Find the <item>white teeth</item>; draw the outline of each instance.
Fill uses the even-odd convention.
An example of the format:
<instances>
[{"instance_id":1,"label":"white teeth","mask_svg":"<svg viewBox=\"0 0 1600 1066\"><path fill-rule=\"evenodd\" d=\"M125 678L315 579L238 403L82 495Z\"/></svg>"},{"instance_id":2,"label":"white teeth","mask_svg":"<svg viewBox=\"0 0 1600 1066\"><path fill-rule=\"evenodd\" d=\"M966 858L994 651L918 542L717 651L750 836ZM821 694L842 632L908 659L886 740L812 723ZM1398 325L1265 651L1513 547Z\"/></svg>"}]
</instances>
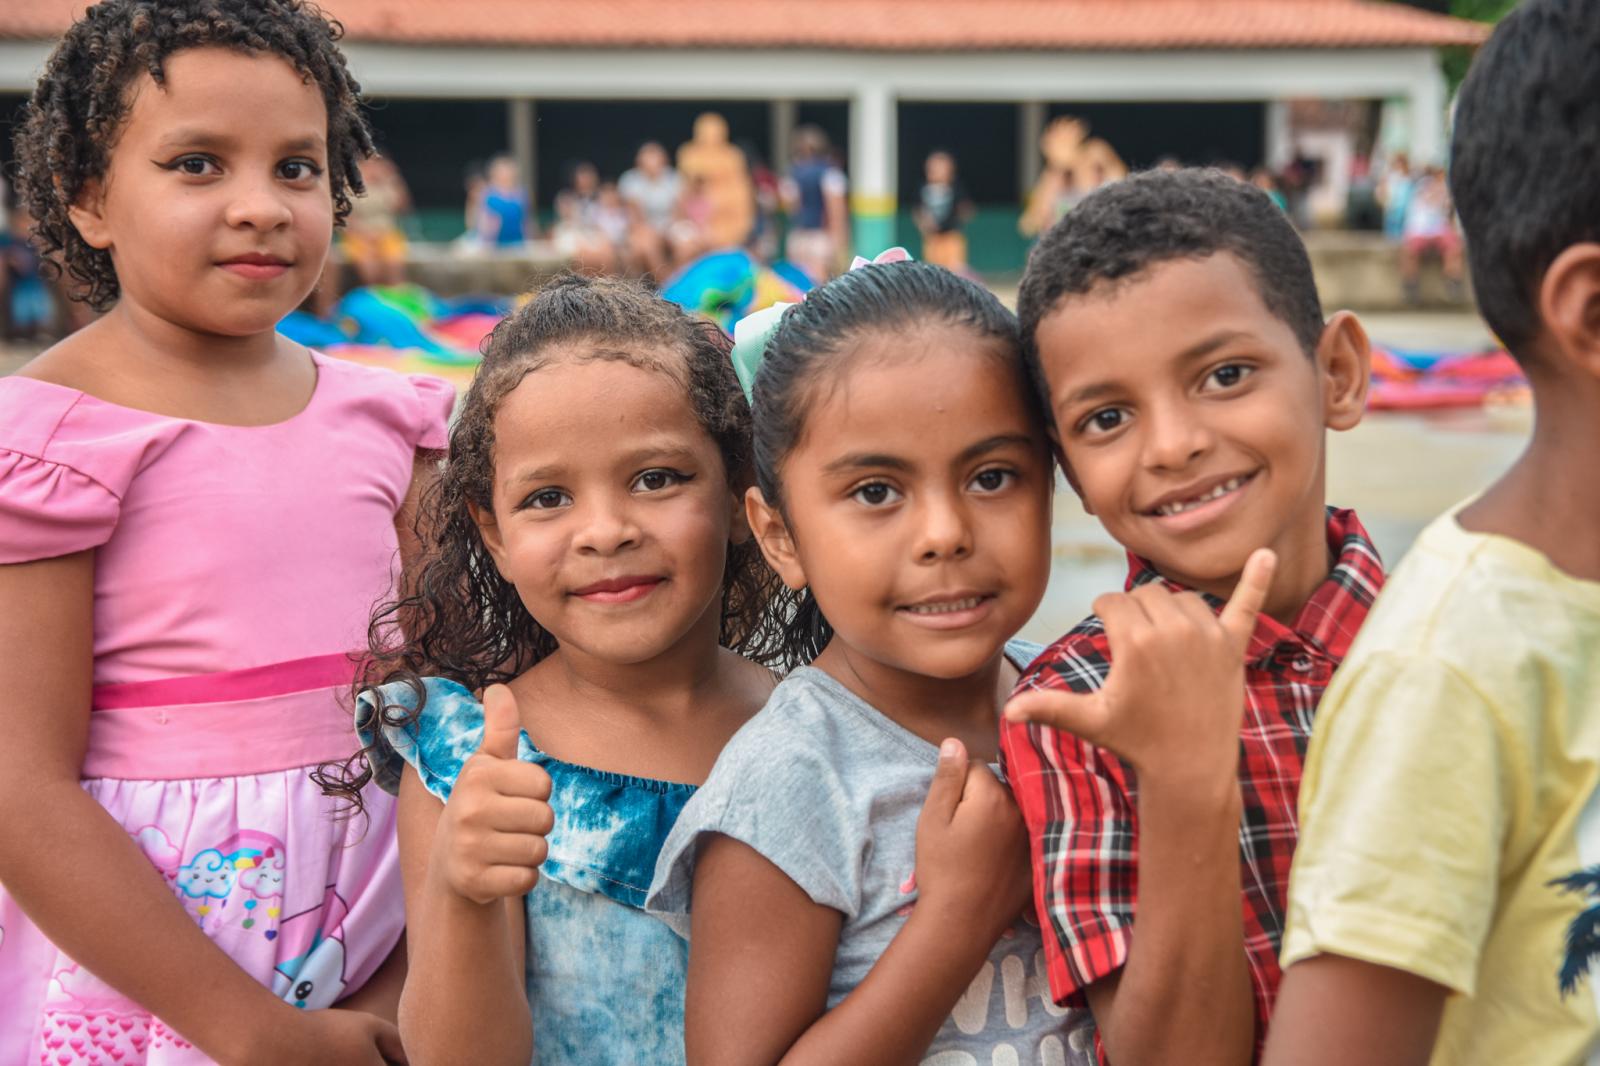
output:
<instances>
[{"instance_id":1,"label":"white teeth","mask_svg":"<svg viewBox=\"0 0 1600 1066\"><path fill-rule=\"evenodd\" d=\"M968 598L940 603L915 605L904 608L912 613L923 614L930 614L951 613L975 608L981 603L982 597L973 596Z\"/></svg>"},{"instance_id":2,"label":"white teeth","mask_svg":"<svg viewBox=\"0 0 1600 1066\"><path fill-rule=\"evenodd\" d=\"M1202 495L1189 500L1165 504L1156 509L1159 515L1168 516L1179 514L1236 490L1249 479L1245 477L1237 477L1220 484Z\"/></svg>"}]
</instances>

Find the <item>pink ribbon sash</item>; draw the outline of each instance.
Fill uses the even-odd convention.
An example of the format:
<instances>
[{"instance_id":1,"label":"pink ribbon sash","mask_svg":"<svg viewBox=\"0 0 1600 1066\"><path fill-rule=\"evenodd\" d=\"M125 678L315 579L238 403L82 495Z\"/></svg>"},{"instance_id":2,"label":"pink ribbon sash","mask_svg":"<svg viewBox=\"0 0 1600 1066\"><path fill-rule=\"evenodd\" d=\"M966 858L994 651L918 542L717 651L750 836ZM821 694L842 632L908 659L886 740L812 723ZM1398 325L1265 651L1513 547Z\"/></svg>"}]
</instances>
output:
<instances>
[{"instance_id":1,"label":"pink ribbon sash","mask_svg":"<svg viewBox=\"0 0 1600 1066\"><path fill-rule=\"evenodd\" d=\"M239 776L296 768L348 757L359 748L352 724L349 692L358 668L350 655L336 653L237 671L95 687L82 776L141 780Z\"/></svg>"}]
</instances>

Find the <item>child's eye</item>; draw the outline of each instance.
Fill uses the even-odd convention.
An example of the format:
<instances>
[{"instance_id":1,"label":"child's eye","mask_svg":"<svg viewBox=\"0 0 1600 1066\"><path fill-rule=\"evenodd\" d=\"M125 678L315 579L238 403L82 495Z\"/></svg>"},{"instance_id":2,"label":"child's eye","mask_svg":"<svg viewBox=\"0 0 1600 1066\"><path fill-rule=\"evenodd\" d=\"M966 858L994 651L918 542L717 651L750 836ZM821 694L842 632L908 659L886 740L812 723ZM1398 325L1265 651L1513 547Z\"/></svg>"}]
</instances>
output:
<instances>
[{"instance_id":1,"label":"child's eye","mask_svg":"<svg viewBox=\"0 0 1600 1066\"><path fill-rule=\"evenodd\" d=\"M851 497L871 507L879 507L895 502L901 498L901 493L888 484L881 482L872 482L860 486L851 492Z\"/></svg>"},{"instance_id":2,"label":"child's eye","mask_svg":"<svg viewBox=\"0 0 1600 1066\"><path fill-rule=\"evenodd\" d=\"M302 159L294 159L285 161L279 165L279 174L282 179L294 182L309 181L321 175L322 169L310 160Z\"/></svg>"},{"instance_id":3,"label":"child's eye","mask_svg":"<svg viewBox=\"0 0 1600 1066\"><path fill-rule=\"evenodd\" d=\"M991 468L977 472L972 481L972 486L981 492L988 493L997 492L1007 487L1015 481L1017 476L1016 472L1008 469L1000 468Z\"/></svg>"},{"instance_id":4,"label":"child's eye","mask_svg":"<svg viewBox=\"0 0 1600 1066\"><path fill-rule=\"evenodd\" d=\"M519 509L555 509L571 504L571 497L566 493L557 489L546 489L535 492L526 498Z\"/></svg>"},{"instance_id":5,"label":"child's eye","mask_svg":"<svg viewBox=\"0 0 1600 1066\"><path fill-rule=\"evenodd\" d=\"M630 491L641 492L656 492L691 480L691 476L679 471L666 468L654 468L640 473L630 487Z\"/></svg>"},{"instance_id":6,"label":"child's eye","mask_svg":"<svg viewBox=\"0 0 1600 1066\"><path fill-rule=\"evenodd\" d=\"M1079 423L1079 431L1086 434L1107 433L1119 428L1126 420L1128 414L1121 408L1104 408L1094 412Z\"/></svg>"},{"instance_id":7,"label":"child's eye","mask_svg":"<svg viewBox=\"0 0 1600 1066\"><path fill-rule=\"evenodd\" d=\"M1212 382L1221 388L1231 388L1255 371L1253 367L1240 364L1226 364L1215 369L1208 376L1208 382Z\"/></svg>"},{"instance_id":8,"label":"child's eye","mask_svg":"<svg viewBox=\"0 0 1600 1066\"><path fill-rule=\"evenodd\" d=\"M165 169L172 170L188 176L207 176L221 171L215 160L203 155L184 155L164 165Z\"/></svg>"}]
</instances>

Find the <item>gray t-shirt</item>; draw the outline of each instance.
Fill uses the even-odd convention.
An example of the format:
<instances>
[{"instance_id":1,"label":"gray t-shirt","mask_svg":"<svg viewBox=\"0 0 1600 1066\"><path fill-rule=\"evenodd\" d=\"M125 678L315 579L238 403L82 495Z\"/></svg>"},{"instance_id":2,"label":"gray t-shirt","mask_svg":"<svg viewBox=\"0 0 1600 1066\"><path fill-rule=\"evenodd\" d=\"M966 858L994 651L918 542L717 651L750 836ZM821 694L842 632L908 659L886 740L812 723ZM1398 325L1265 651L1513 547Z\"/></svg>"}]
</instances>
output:
<instances>
[{"instance_id":1,"label":"gray t-shirt","mask_svg":"<svg viewBox=\"0 0 1600 1066\"><path fill-rule=\"evenodd\" d=\"M845 915L826 1004L831 1010L862 981L904 923L916 897L913 875L916 824L938 761L938 748L890 720L820 669L796 669L774 691L763 709L729 741L704 785L686 805L663 846L645 907L687 937L695 855L705 834L720 833L742 841L771 861L817 902ZM1088 1012L1057 1007L1051 1000L1040 932L1030 912L997 946L929 1047L923 1066L971 1066L1093 1063L1093 1022ZM1005 652L1020 668L1042 648L1013 640Z\"/></svg>"}]
</instances>

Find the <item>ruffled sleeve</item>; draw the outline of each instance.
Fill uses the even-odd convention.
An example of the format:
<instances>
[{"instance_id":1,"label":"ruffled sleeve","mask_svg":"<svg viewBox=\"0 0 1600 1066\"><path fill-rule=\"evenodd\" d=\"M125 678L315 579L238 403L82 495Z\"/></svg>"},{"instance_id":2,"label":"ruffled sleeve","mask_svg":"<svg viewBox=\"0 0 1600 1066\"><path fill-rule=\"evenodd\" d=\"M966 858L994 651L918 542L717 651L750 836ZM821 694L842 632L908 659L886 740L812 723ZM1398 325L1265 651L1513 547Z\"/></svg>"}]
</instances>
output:
<instances>
[{"instance_id":1,"label":"ruffled sleeve","mask_svg":"<svg viewBox=\"0 0 1600 1066\"><path fill-rule=\"evenodd\" d=\"M414 768L429 792L446 802L465 762L479 748L483 730L482 706L462 685L441 677L422 678L425 695L420 710L417 689L402 681L363 691L357 698L354 721L376 784L390 794L397 794L406 764ZM519 750L532 747L525 734L519 737Z\"/></svg>"},{"instance_id":2,"label":"ruffled sleeve","mask_svg":"<svg viewBox=\"0 0 1600 1066\"><path fill-rule=\"evenodd\" d=\"M441 451L447 448L449 422L457 397L455 387L442 379L424 375L407 375L417 402L415 449L427 451Z\"/></svg>"},{"instance_id":3,"label":"ruffled sleeve","mask_svg":"<svg viewBox=\"0 0 1600 1066\"><path fill-rule=\"evenodd\" d=\"M119 518L120 500L89 476L66 465L0 448L0 564L20 563L61 556L99 546L109 540Z\"/></svg>"},{"instance_id":4,"label":"ruffled sleeve","mask_svg":"<svg viewBox=\"0 0 1600 1066\"><path fill-rule=\"evenodd\" d=\"M131 439L103 417L79 410L83 393L32 379L16 377L0 380L0 564L21 563L60 556L96 547L109 540L121 515L121 489L125 489L140 448L126 443Z\"/></svg>"}]
</instances>

